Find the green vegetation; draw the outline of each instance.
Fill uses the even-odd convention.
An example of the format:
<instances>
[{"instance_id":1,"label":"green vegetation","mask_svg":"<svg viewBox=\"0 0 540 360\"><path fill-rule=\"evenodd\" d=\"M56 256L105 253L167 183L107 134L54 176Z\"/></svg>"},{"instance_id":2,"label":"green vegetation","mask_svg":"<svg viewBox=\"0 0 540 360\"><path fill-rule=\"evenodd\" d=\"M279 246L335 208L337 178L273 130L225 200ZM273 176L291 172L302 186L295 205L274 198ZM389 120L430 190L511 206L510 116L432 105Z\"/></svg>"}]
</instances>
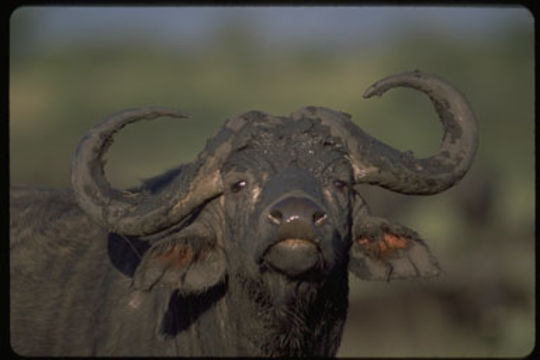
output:
<instances>
[{"instance_id":1,"label":"green vegetation","mask_svg":"<svg viewBox=\"0 0 540 360\"><path fill-rule=\"evenodd\" d=\"M193 115L189 121L162 120L134 125L122 132L112 148L107 165L108 178L116 187L127 187L182 162L191 161L226 118L253 108L275 114L287 114L304 105L321 105L351 113L358 124L369 133L402 150L412 149L418 156L427 156L437 148L442 132L428 99L408 90L394 90L380 99L363 100L361 94L371 83L389 74L418 69L443 76L465 93L476 112L480 131L480 146L474 167L459 186L435 197L408 197L366 187L366 195L375 214L394 218L422 233L447 273L439 280L367 284L351 279L351 312L339 356L522 356L531 351L534 344L534 54L533 26L507 29L488 40L455 39L425 28L402 34L399 40L370 47L362 46L328 50L320 43L264 47L249 37L250 29L222 29L213 41L195 46L159 46L135 40L122 44L108 42L78 43L48 51L37 52L12 50L10 74L10 182L43 186L69 186L71 154L83 133L104 116L122 109L152 104L179 108Z\"/></svg>"}]
</instances>

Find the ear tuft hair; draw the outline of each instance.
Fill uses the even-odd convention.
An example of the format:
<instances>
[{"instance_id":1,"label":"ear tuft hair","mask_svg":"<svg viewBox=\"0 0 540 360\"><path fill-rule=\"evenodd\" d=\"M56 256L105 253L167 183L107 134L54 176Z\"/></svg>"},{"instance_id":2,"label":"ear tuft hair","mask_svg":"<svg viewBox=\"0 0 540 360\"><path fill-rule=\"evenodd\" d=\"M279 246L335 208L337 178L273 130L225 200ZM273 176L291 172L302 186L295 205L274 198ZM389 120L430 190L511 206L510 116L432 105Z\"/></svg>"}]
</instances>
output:
<instances>
[{"instance_id":1,"label":"ear tuft hair","mask_svg":"<svg viewBox=\"0 0 540 360\"><path fill-rule=\"evenodd\" d=\"M441 271L436 260L431 254L427 246L416 232L402 225L380 218L368 216L363 216L355 220L353 235L353 242L350 253L349 270L361 279L368 280L388 280L418 277L430 277L439 275Z\"/></svg>"},{"instance_id":2,"label":"ear tuft hair","mask_svg":"<svg viewBox=\"0 0 540 360\"><path fill-rule=\"evenodd\" d=\"M204 292L209 288L223 281L226 273L225 260L222 249L217 245L215 239L202 231L200 226L193 224L180 232L174 239L167 239L157 243L148 250L137 269L133 281L133 286L137 289L150 291L154 286L163 286L172 288L183 294L194 294Z\"/></svg>"}]
</instances>

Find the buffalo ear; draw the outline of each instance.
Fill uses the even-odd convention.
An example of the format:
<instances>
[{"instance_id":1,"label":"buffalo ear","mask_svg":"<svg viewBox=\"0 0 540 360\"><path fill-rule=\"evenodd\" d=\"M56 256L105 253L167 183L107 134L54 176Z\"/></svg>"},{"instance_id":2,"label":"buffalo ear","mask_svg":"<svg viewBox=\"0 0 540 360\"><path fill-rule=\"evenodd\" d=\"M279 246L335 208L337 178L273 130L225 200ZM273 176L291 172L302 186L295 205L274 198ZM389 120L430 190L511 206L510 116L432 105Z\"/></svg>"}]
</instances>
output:
<instances>
[{"instance_id":1,"label":"buffalo ear","mask_svg":"<svg viewBox=\"0 0 540 360\"><path fill-rule=\"evenodd\" d=\"M217 244L214 236L209 235L207 231L193 224L183 230L173 239L162 240L153 245L146 253L136 271L133 280L133 286L140 290L149 290L155 286L169 287L184 295L201 293L224 280L226 272L225 259L222 250Z\"/></svg>"},{"instance_id":2,"label":"buffalo ear","mask_svg":"<svg viewBox=\"0 0 540 360\"><path fill-rule=\"evenodd\" d=\"M353 230L353 241L350 252L349 270L362 280L388 280L418 277L430 277L439 275L441 271L436 260L431 254L427 246L417 233L407 227L389 221L385 219L364 215L355 219Z\"/></svg>"}]
</instances>

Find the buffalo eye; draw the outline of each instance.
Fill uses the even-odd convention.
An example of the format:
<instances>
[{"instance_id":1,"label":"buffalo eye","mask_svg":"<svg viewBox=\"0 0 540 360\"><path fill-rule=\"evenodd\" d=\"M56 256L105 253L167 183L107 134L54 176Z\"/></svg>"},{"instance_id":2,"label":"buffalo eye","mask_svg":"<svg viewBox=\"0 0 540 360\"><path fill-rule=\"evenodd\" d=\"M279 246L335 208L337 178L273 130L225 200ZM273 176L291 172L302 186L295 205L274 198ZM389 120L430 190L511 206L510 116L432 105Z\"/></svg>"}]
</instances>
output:
<instances>
[{"instance_id":1,"label":"buffalo eye","mask_svg":"<svg viewBox=\"0 0 540 360\"><path fill-rule=\"evenodd\" d=\"M347 188L348 184L346 181L335 179L333 182L334 187L339 190L342 191Z\"/></svg>"},{"instance_id":2,"label":"buffalo eye","mask_svg":"<svg viewBox=\"0 0 540 360\"><path fill-rule=\"evenodd\" d=\"M235 182L231 187L231 192L233 193L237 193L241 191L242 189L246 187L248 183L244 180L242 180Z\"/></svg>"}]
</instances>

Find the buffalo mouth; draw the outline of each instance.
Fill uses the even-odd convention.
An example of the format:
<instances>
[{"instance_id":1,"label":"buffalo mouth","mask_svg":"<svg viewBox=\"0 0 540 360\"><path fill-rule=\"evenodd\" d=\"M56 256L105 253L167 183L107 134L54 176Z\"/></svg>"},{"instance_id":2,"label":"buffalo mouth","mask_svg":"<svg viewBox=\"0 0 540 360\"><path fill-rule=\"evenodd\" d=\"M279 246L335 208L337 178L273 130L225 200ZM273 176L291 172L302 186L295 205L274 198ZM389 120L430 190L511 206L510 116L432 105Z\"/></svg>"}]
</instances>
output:
<instances>
[{"instance_id":1,"label":"buffalo mouth","mask_svg":"<svg viewBox=\"0 0 540 360\"><path fill-rule=\"evenodd\" d=\"M290 277L296 277L317 268L321 261L321 251L317 243L311 240L299 238L288 238L271 245L267 250L265 256L266 263L276 270Z\"/></svg>"}]
</instances>

